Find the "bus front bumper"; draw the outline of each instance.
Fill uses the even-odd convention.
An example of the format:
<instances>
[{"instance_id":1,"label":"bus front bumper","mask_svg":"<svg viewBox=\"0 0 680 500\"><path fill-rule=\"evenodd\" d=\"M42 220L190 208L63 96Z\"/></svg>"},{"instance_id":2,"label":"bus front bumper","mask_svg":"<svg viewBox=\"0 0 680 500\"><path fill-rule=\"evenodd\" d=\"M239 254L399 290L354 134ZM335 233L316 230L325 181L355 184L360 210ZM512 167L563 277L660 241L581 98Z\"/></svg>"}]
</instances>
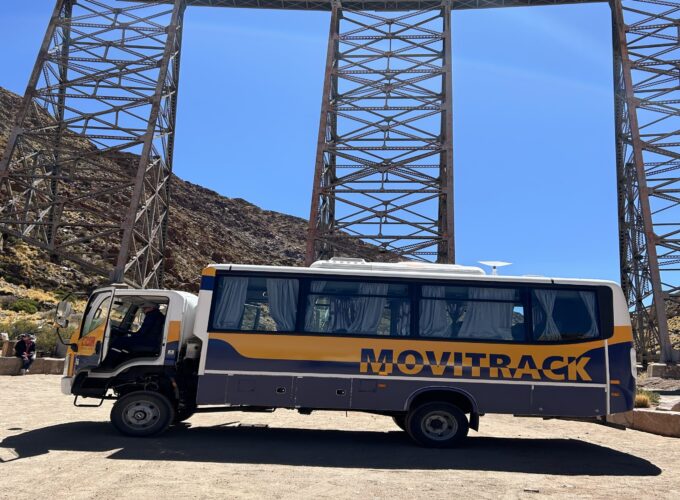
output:
<instances>
[{"instance_id":1,"label":"bus front bumper","mask_svg":"<svg viewBox=\"0 0 680 500\"><path fill-rule=\"evenodd\" d=\"M71 395L71 393L73 377L62 377L61 380L61 392L65 395Z\"/></svg>"}]
</instances>

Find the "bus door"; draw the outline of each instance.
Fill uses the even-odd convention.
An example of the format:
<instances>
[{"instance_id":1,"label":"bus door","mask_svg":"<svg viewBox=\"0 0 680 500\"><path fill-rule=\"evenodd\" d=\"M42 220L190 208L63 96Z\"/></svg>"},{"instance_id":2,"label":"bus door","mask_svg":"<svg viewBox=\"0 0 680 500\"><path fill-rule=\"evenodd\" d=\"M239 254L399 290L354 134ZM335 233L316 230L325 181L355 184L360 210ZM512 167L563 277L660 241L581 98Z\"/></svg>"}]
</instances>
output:
<instances>
[{"instance_id":1,"label":"bus door","mask_svg":"<svg viewBox=\"0 0 680 500\"><path fill-rule=\"evenodd\" d=\"M77 344L77 352L70 351L72 362L69 375L73 376L82 370L98 366L107 350L109 334L109 317L114 294L114 288L99 289L90 297L84 313L80 331L77 335L77 339L72 339L73 343Z\"/></svg>"}]
</instances>

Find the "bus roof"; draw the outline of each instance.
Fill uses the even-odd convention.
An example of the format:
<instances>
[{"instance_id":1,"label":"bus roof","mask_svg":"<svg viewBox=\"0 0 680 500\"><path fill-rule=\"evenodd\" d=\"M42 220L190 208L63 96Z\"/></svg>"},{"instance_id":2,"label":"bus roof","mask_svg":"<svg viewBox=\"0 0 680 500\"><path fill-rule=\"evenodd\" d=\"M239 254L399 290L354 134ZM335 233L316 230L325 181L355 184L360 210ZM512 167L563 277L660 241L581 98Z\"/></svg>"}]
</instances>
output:
<instances>
[{"instance_id":1,"label":"bus roof","mask_svg":"<svg viewBox=\"0 0 680 500\"><path fill-rule=\"evenodd\" d=\"M611 285L618 287L617 283L605 280L565 278L537 276L488 275L479 267L420 262L378 263L367 262L362 259L335 258L330 260L317 261L309 267L277 266L233 264L212 264L207 267L220 271L240 271L306 274L344 276L364 276L394 278L409 278L465 280L475 280L491 282L512 282L569 284Z\"/></svg>"}]
</instances>

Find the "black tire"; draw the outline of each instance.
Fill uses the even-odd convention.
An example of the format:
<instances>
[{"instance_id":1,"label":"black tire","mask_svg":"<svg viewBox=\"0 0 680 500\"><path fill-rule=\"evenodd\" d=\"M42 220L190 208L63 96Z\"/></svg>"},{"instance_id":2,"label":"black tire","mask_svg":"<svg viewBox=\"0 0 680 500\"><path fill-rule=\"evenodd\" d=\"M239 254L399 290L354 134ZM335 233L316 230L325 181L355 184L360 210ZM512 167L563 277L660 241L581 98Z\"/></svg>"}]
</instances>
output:
<instances>
[{"instance_id":1,"label":"black tire","mask_svg":"<svg viewBox=\"0 0 680 500\"><path fill-rule=\"evenodd\" d=\"M419 406L410 411L406 420L406 429L410 437L417 443L422 446L434 448L450 448L458 445L465 440L469 429L469 423L464 413L455 404L434 402Z\"/></svg>"},{"instance_id":2,"label":"black tire","mask_svg":"<svg viewBox=\"0 0 680 500\"><path fill-rule=\"evenodd\" d=\"M111 411L111 421L118 431L128 436L143 437L157 435L166 430L175 418L175 412L169 400L160 393L145 391L137 391L125 395L116 401Z\"/></svg>"},{"instance_id":3,"label":"black tire","mask_svg":"<svg viewBox=\"0 0 680 500\"><path fill-rule=\"evenodd\" d=\"M178 424L187 420L194 415L196 411L196 406L188 407L175 410L175 416L172 424Z\"/></svg>"},{"instance_id":4,"label":"black tire","mask_svg":"<svg viewBox=\"0 0 680 500\"><path fill-rule=\"evenodd\" d=\"M403 415L398 415L392 416L392 418L394 422L401 430L406 431L406 419L407 415L405 414L401 414Z\"/></svg>"}]
</instances>

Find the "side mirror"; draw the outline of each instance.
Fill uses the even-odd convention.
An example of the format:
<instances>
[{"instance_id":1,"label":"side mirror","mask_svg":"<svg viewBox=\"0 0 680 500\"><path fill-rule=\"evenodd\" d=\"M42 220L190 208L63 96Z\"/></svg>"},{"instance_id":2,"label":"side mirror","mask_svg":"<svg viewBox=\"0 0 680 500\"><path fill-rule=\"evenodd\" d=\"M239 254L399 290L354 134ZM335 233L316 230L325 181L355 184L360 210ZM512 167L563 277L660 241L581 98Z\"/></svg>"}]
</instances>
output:
<instances>
[{"instance_id":1,"label":"side mirror","mask_svg":"<svg viewBox=\"0 0 680 500\"><path fill-rule=\"evenodd\" d=\"M73 311L71 303L67 301L71 294L69 294L58 304L55 313L55 322L57 326L56 332L59 340L62 344L69 347L72 351L77 352L78 350L78 344L74 343L68 343L61 337L60 328L66 328L69 323L69 318Z\"/></svg>"},{"instance_id":2,"label":"side mirror","mask_svg":"<svg viewBox=\"0 0 680 500\"><path fill-rule=\"evenodd\" d=\"M59 327L63 328L67 327L69 322L68 318L69 318L72 312L72 308L71 303L66 300L63 300L57 305L55 321Z\"/></svg>"}]
</instances>

